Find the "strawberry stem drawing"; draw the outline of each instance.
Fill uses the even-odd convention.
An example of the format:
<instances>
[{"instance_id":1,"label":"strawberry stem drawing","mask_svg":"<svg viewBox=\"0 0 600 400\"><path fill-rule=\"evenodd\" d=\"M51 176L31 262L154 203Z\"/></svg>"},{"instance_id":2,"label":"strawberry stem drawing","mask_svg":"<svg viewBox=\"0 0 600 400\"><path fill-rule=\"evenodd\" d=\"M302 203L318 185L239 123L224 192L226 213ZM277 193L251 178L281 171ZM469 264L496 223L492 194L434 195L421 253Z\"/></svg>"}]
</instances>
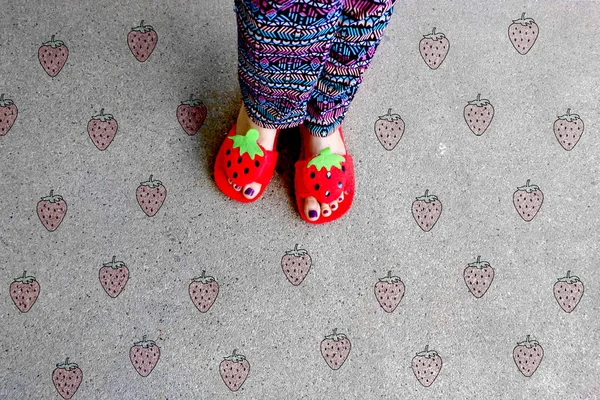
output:
<instances>
[{"instance_id":1,"label":"strawberry stem drawing","mask_svg":"<svg viewBox=\"0 0 600 400\"><path fill-rule=\"evenodd\" d=\"M405 130L405 124L400 115L391 113L392 109L389 107L387 114L378 117L380 118L375 123L375 133L379 141L386 150L390 151L394 149L401 139Z\"/></svg>"},{"instance_id":2,"label":"strawberry stem drawing","mask_svg":"<svg viewBox=\"0 0 600 400\"><path fill-rule=\"evenodd\" d=\"M0 136L6 135L13 125L17 117L18 113L17 108L12 99L5 99L4 94L0 94Z\"/></svg>"},{"instance_id":3,"label":"strawberry stem drawing","mask_svg":"<svg viewBox=\"0 0 600 400\"><path fill-rule=\"evenodd\" d=\"M556 138L561 146L568 151L572 150L579 141L584 131L584 124L579 115L570 113L571 109L569 107L566 114L558 117L553 124L553 130Z\"/></svg>"},{"instance_id":4,"label":"strawberry stem drawing","mask_svg":"<svg viewBox=\"0 0 600 400\"><path fill-rule=\"evenodd\" d=\"M151 25L144 25L144 21L142 20L139 26L132 28L127 37L128 45L133 55L138 61L143 62L147 60L153 52L158 40L158 36Z\"/></svg>"},{"instance_id":5,"label":"strawberry stem drawing","mask_svg":"<svg viewBox=\"0 0 600 400\"><path fill-rule=\"evenodd\" d=\"M157 213L165 201L167 193L166 189L159 180L153 180L153 175L151 175L148 181L140 183L136 191L136 197L139 205L147 216L152 217Z\"/></svg>"},{"instance_id":6,"label":"strawberry stem drawing","mask_svg":"<svg viewBox=\"0 0 600 400\"><path fill-rule=\"evenodd\" d=\"M25 313L29 311L38 298L40 291L40 286L35 277L26 275L26 271L24 271L22 276L15 278L13 282L10 284L9 291L11 298L18 309L23 313Z\"/></svg>"},{"instance_id":7,"label":"strawberry stem drawing","mask_svg":"<svg viewBox=\"0 0 600 400\"><path fill-rule=\"evenodd\" d=\"M106 149L112 142L117 132L118 126L117 122L111 114L104 114L104 108L101 108L100 114L93 116L88 123L87 130L91 140L98 149L102 151Z\"/></svg>"},{"instance_id":8,"label":"strawberry stem drawing","mask_svg":"<svg viewBox=\"0 0 600 400\"><path fill-rule=\"evenodd\" d=\"M436 28L433 27L432 33L424 35L423 36L419 43L419 50L422 57L430 69L435 70L442 64L448 54L450 45L448 40L443 33L436 33Z\"/></svg>"},{"instance_id":9,"label":"strawberry stem drawing","mask_svg":"<svg viewBox=\"0 0 600 400\"><path fill-rule=\"evenodd\" d=\"M342 366L346 360L351 350L351 343L345 334L337 333L337 329L335 327L332 334L326 336L321 342L320 347L321 353L327 364L331 369L336 370Z\"/></svg>"},{"instance_id":10,"label":"strawberry stem drawing","mask_svg":"<svg viewBox=\"0 0 600 400\"><path fill-rule=\"evenodd\" d=\"M234 348L232 355L224 357L224 360L221 361L219 367L220 376L227 387L234 392L240 389L240 388L248 377L250 366L245 356L241 354L236 354L237 350Z\"/></svg>"},{"instance_id":11,"label":"strawberry stem drawing","mask_svg":"<svg viewBox=\"0 0 600 400\"><path fill-rule=\"evenodd\" d=\"M494 270L487 261L481 261L481 257L478 255L476 262L468 264L463 273L464 280L470 292L477 298L481 298L488 290L494 278Z\"/></svg>"},{"instance_id":12,"label":"strawberry stem drawing","mask_svg":"<svg viewBox=\"0 0 600 400\"><path fill-rule=\"evenodd\" d=\"M477 136L481 136L488 128L494 116L494 108L488 99L480 99L481 94L478 94L476 99L468 102L467 106L465 106L463 114L465 120L471 131Z\"/></svg>"},{"instance_id":13,"label":"strawberry stem drawing","mask_svg":"<svg viewBox=\"0 0 600 400\"><path fill-rule=\"evenodd\" d=\"M542 191L537 185L529 184L530 180L528 179L525 185L518 187L516 191L513 194L513 203L518 213L526 222L530 222L535 217L542 205L544 196Z\"/></svg>"},{"instance_id":14,"label":"strawberry stem drawing","mask_svg":"<svg viewBox=\"0 0 600 400\"><path fill-rule=\"evenodd\" d=\"M69 51L62 40L54 40L55 35L52 35L50 41L44 42L38 50L38 58L41 65L49 76L54 77L61 71L67 60L69 53Z\"/></svg>"},{"instance_id":15,"label":"strawberry stem drawing","mask_svg":"<svg viewBox=\"0 0 600 400\"><path fill-rule=\"evenodd\" d=\"M425 350L416 354L412 360L412 369L414 374L417 379L423 386L427 387L431 386L437 377L442 367L442 359L435 350L429 350L426 344Z\"/></svg>"},{"instance_id":16,"label":"strawberry stem drawing","mask_svg":"<svg viewBox=\"0 0 600 400\"><path fill-rule=\"evenodd\" d=\"M305 249L298 249L298 244L296 244L294 249L286 251L281 260L281 266L284 273L289 282L296 286L300 285L307 275L312 265L312 260L307 250Z\"/></svg>"},{"instance_id":17,"label":"strawberry stem drawing","mask_svg":"<svg viewBox=\"0 0 600 400\"><path fill-rule=\"evenodd\" d=\"M116 256L113 256L111 262L105 263L103 265L99 270L99 280L106 293L113 298L117 297L123 290L129 278L129 271L126 265L121 261L116 261Z\"/></svg>"},{"instance_id":18,"label":"strawberry stem drawing","mask_svg":"<svg viewBox=\"0 0 600 400\"><path fill-rule=\"evenodd\" d=\"M523 12L520 18L516 20L509 26L508 33L510 41L519 54L523 55L527 54L534 44L539 34L539 27L532 18L525 18L525 13Z\"/></svg>"},{"instance_id":19,"label":"strawberry stem drawing","mask_svg":"<svg viewBox=\"0 0 600 400\"><path fill-rule=\"evenodd\" d=\"M153 340L147 340L147 335L143 335L142 341L134 342L134 346L130 347L130 360L136 371L143 377L147 377L152 371L158 363L160 356L160 349Z\"/></svg>"},{"instance_id":20,"label":"strawberry stem drawing","mask_svg":"<svg viewBox=\"0 0 600 400\"><path fill-rule=\"evenodd\" d=\"M540 344L535 340L530 340L530 335L526 335L526 340L517 344L513 350L513 359L519 370L524 376L529 377L533 375L533 374L539 366L543 358L544 352Z\"/></svg>"},{"instance_id":21,"label":"strawberry stem drawing","mask_svg":"<svg viewBox=\"0 0 600 400\"><path fill-rule=\"evenodd\" d=\"M65 399L71 399L77 390L81 383L83 378L82 371L76 363L70 363L67 356L65 363L57 363L52 375L53 384L60 395Z\"/></svg>"},{"instance_id":22,"label":"strawberry stem drawing","mask_svg":"<svg viewBox=\"0 0 600 400\"><path fill-rule=\"evenodd\" d=\"M203 124L207 114L207 109L200 99L194 99L192 93L189 100L182 101L178 107L176 112L179 123L187 134L191 136L195 135Z\"/></svg>"},{"instance_id":23,"label":"strawberry stem drawing","mask_svg":"<svg viewBox=\"0 0 600 400\"><path fill-rule=\"evenodd\" d=\"M193 303L200 312L205 313L212 307L219 293L219 286L214 277L205 275L206 271L203 269L201 276L193 279L188 288L189 295Z\"/></svg>"},{"instance_id":24,"label":"strawberry stem drawing","mask_svg":"<svg viewBox=\"0 0 600 400\"><path fill-rule=\"evenodd\" d=\"M426 190L424 196L417 197L415 201L412 204L412 213L413 217L421 229L426 232L430 231L436 223L440 216L442 211L442 204L435 195L428 195L428 190Z\"/></svg>"},{"instance_id":25,"label":"strawberry stem drawing","mask_svg":"<svg viewBox=\"0 0 600 400\"><path fill-rule=\"evenodd\" d=\"M400 303L405 293L405 285L398 276L392 276L389 270L387 276L379 279L379 280L375 285L374 289L377 300L385 312L392 313Z\"/></svg>"},{"instance_id":26,"label":"strawberry stem drawing","mask_svg":"<svg viewBox=\"0 0 600 400\"><path fill-rule=\"evenodd\" d=\"M580 301L584 292L584 286L579 277L570 275L571 271L567 271L566 277L558 278L558 281L554 284L553 289L554 296L559 305L565 312L569 313L573 311Z\"/></svg>"},{"instance_id":27,"label":"strawberry stem drawing","mask_svg":"<svg viewBox=\"0 0 600 400\"><path fill-rule=\"evenodd\" d=\"M51 232L57 229L66 215L67 205L62 196L53 194L53 190L51 190L49 196L43 197L41 199L37 204L37 214L41 222L46 229Z\"/></svg>"}]
</instances>

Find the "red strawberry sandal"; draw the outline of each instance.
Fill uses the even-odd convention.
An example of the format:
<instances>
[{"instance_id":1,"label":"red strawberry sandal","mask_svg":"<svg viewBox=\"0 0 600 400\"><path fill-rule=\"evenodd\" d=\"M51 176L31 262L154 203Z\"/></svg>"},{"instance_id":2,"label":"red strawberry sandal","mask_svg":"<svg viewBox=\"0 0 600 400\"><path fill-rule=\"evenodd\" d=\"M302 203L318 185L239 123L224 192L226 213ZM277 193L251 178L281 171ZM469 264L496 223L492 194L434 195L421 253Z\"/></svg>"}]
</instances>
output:
<instances>
[{"instance_id":1,"label":"red strawberry sandal","mask_svg":"<svg viewBox=\"0 0 600 400\"><path fill-rule=\"evenodd\" d=\"M221 146L216 160L214 172L215 181L220 190L229 197L234 200L245 203L253 202L260 197L269 183L274 172L278 154L275 150L269 151L257 143L259 135L258 131L250 128L245 135L236 135L236 125L235 123ZM246 198L242 191L244 186L253 182L261 183L260 192L251 199ZM240 186L242 190L236 191L232 185ZM277 137L274 144L274 150L277 143Z\"/></svg>"},{"instance_id":2,"label":"red strawberry sandal","mask_svg":"<svg viewBox=\"0 0 600 400\"><path fill-rule=\"evenodd\" d=\"M346 213L350 208L353 200L355 188L355 182L352 156L348 154L342 155L331 153L330 147L320 150L320 154L310 159L299 160L295 165L295 175L294 179L296 203L301 216L305 221L315 225L334 221ZM330 203L337 200L339 206L326 217L321 212L318 219L314 221L309 220L304 211L305 199L312 196L320 203ZM338 202L343 192L343 201ZM342 131L340 126L340 132L343 141Z\"/></svg>"}]
</instances>

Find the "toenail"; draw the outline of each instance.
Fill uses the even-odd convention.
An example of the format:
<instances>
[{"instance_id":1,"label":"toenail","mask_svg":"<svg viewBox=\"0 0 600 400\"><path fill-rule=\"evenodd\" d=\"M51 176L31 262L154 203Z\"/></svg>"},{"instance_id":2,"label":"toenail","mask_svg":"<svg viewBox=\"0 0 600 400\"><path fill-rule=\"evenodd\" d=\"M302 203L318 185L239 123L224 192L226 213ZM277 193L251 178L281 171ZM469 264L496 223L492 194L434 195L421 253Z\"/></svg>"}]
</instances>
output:
<instances>
[{"instance_id":1,"label":"toenail","mask_svg":"<svg viewBox=\"0 0 600 400\"><path fill-rule=\"evenodd\" d=\"M234 185L234 189L238 190L239 188L240 190L240 186L236 185Z\"/></svg>"},{"instance_id":2,"label":"toenail","mask_svg":"<svg viewBox=\"0 0 600 400\"><path fill-rule=\"evenodd\" d=\"M317 212L314 210L310 210L309 213L309 218L316 218L317 216Z\"/></svg>"},{"instance_id":3,"label":"toenail","mask_svg":"<svg viewBox=\"0 0 600 400\"><path fill-rule=\"evenodd\" d=\"M249 188L246 189L244 193L248 196L252 196L254 193L254 189L253 189L249 187Z\"/></svg>"},{"instance_id":4,"label":"toenail","mask_svg":"<svg viewBox=\"0 0 600 400\"><path fill-rule=\"evenodd\" d=\"M337 200L341 202L343 199L342 197L341 197Z\"/></svg>"},{"instance_id":5,"label":"toenail","mask_svg":"<svg viewBox=\"0 0 600 400\"><path fill-rule=\"evenodd\" d=\"M331 208L333 210L334 210L338 207L336 205L332 205Z\"/></svg>"},{"instance_id":6,"label":"toenail","mask_svg":"<svg viewBox=\"0 0 600 400\"><path fill-rule=\"evenodd\" d=\"M324 210L323 213L324 215L328 215L329 214L329 210Z\"/></svg>"}]
</instances>

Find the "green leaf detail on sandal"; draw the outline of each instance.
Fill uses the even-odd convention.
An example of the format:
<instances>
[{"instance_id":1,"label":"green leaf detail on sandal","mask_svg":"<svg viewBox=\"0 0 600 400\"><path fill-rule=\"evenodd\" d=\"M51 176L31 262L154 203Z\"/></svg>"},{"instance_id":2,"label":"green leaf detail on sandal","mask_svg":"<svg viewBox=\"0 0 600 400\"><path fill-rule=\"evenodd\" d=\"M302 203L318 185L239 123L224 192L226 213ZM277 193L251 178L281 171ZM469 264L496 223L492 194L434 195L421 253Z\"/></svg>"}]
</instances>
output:
<instances>
[{"instance_id":1,"label":"green leaf detail on sandal","mask_svg":"<svg viewBox=\"0 0 600 400\"><path fill-rule=\"evenodd\" d=\"M331 147L326 148L321 150L319 155L310 160L307 164L307 168L314 165L317 171L324 167L329 172L334 165L337 169L341 169L341 162L345 162L345 158L341 155L337 154L331 152Z\"/></svg>"},{"instance_id":2,"label":"green leaf detail on sandal","mask_svg":"<svg viewBox=\"0 0 600 400\"><path fill-rule=\"evenodd\" d=\"M239 148L239 152L240 156L246 152L253 161L256 155L263 156L264 154L261 148L257 143L259 132L255 129L251 129L244 135L236 135L228 137L233 141L233 148Z\"/></svg>"}]
</instances>

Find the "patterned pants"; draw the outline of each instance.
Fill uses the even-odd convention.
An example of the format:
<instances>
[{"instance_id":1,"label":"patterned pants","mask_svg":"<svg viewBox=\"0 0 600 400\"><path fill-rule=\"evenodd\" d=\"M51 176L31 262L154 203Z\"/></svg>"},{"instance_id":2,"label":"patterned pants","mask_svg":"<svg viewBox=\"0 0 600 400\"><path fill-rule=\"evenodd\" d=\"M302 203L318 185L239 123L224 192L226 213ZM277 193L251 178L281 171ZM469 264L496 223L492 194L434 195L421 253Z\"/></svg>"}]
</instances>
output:
<instances>
[{"instance_id":1,"label":"patterned pants","mask_svg":"<svg viewBox=\"0 0 600 400\"><path fill-rule=\"evenodd\" d=\"M327 136L340 124L361 82L364 71L368 68L391 17L396 0L234 0L238 31L238 77L244 104L249 116L260 126L273 129L282 129L294 127L303 123L314 136Z\"/></svg>"}]
</instances>

